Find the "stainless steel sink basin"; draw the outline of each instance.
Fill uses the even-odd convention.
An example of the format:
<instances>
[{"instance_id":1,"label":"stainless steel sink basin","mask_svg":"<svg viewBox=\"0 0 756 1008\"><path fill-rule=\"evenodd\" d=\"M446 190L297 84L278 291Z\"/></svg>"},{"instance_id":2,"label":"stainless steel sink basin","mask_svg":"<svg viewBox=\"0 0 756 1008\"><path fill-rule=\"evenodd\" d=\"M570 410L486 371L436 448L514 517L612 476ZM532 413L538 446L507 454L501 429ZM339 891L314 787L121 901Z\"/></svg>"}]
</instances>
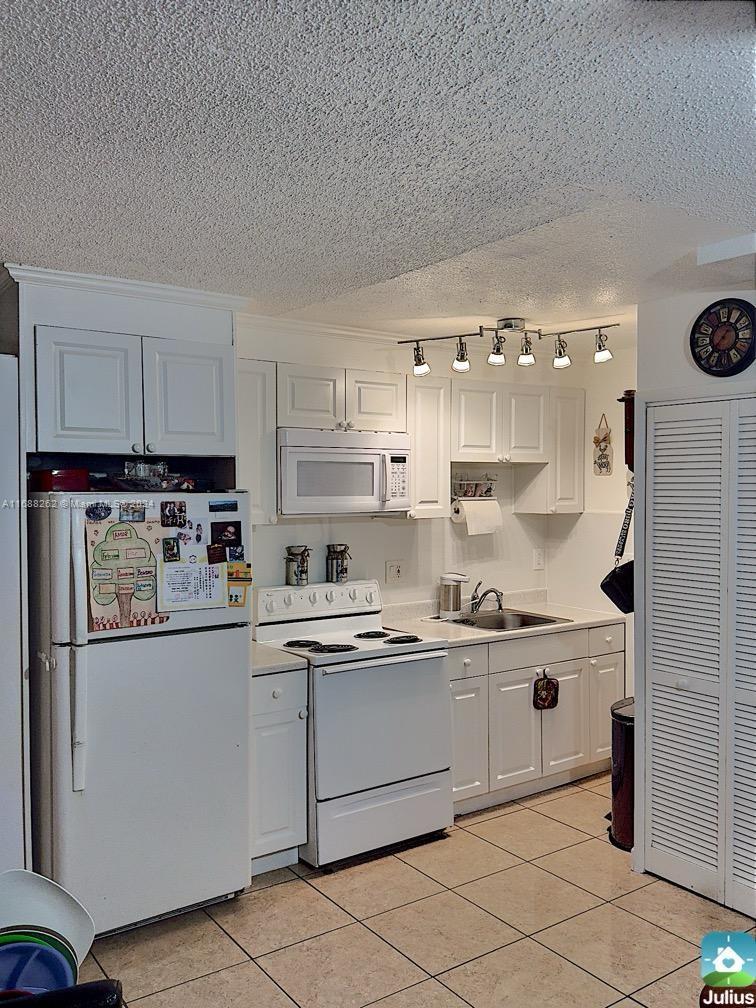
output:
<instances>
[{"instance_id":1,"label":"stainless steel sink basin","mask_svg":"<svg viewBox=\"0 0 756 1008\"><path fill-rule=\"evenodd\" d=\"M566 619L551 617L510 609L506 609L502 611L488 611L471 614L450 622L486 630L501 632L546 625L571 622Z\"/></svg>"}]
</instances>

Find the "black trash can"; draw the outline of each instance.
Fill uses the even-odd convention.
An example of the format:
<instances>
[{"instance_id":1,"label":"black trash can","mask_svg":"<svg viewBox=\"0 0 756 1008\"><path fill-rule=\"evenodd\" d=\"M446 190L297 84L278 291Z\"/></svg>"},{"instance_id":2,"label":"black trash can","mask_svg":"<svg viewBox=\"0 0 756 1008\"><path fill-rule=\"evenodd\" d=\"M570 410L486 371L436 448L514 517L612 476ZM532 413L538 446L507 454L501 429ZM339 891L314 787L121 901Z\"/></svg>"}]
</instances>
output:
<instances>
[{"instance_id":1,"label":"black trash can","mask_svg":"<svg viewBox=\"0 0 756 1008\"><path fill-rule=\"evenodd\" d=\"M612 730L612 813L609 839L614 846L629 852L633 848L634 834L634 723L635 717L634 696L617 702L611 706Z\"/></svg>"}]
</instances>

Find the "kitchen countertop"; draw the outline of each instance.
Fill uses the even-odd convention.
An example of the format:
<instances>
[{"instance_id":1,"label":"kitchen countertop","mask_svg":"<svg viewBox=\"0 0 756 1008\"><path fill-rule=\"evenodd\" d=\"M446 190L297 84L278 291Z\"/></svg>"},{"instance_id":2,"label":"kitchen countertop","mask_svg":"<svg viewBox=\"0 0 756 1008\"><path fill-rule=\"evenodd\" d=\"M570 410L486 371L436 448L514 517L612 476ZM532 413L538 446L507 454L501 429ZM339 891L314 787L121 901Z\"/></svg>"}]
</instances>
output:
<instances>
[{"instance_id":1,"label":"kitchen countertop","mask_svg":"<svg viewBox=\"0 0 756 1008\"><path fill-rule=\"evenodd\" d=\"M252 640L250 656L252 675L257 676L290 671L307 668L307 661L299 656L292 655L264 644Z\"/></svg>"},{"instance_id":2,"label":"kitchen countertop","mask_svg":"<svg viewBox=\"0 0 756 1008\"><path fill-rule=\"evenodd\" d=\"M567 619L570 623L559 623L506 631L491 631L446 621L420 618L414 614L403 620L400 612L393 611L390 619L385 619L385 625L390 629L421 636L433 636L446 639L450 647L503 641L625 622L624 614L587 610L545 601L508 607L541 615ZM496 611L486 606L482 612Z\"/></svg>"}]
</instances>

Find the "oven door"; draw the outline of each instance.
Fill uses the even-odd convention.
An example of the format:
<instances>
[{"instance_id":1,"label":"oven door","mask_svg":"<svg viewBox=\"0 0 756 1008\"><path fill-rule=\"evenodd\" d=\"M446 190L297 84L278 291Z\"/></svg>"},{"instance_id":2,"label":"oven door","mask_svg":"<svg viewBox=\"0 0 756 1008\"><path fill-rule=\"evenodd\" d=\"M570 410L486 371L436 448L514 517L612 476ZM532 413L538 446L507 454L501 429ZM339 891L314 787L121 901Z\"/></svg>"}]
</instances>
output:
<instances>
[{"instance_id":1,"label":"oven door","mask_svg":"<svg viewBox=\"0 0 756 1008\"><path fill-rule=\"evenodd\" d=\"M451 764L451 732L446 651L431 652L355 661L313 669L314 728L314 752L316 795L319 802L448 769Z\"/></svg>"},{"instance_id":2,"label":"oven door","mask_svg":"<svg viewBox=\"0 0 756 1008\"><path fill-rule=\"evenodd\" d=\"M318 514L378 512L385 509L385 452L369 451L287 447L281 447L280 452L280 513L285 514Z\"/></svg>"}]
</instances>

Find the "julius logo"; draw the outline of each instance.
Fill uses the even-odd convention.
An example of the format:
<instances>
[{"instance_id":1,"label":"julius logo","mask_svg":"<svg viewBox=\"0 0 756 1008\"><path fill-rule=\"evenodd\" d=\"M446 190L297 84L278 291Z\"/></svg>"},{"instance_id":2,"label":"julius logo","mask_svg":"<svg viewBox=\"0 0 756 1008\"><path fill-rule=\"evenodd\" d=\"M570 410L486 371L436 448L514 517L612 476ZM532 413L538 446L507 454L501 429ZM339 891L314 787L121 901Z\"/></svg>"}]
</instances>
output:
<instances>
[{"instance_id":1,"label":"julius logo","mask_svg":"<svg viewBox=\"0 0 756 1008\"><path fill-rule=\"evenodd\" d=\"M702 939L701 973L705 986L700 999L700 1005L705 1006L725 1005L730 1006L756 1006L756 939L751 935L741 932L711 932Z\"/></svg>"}]
</instances>

